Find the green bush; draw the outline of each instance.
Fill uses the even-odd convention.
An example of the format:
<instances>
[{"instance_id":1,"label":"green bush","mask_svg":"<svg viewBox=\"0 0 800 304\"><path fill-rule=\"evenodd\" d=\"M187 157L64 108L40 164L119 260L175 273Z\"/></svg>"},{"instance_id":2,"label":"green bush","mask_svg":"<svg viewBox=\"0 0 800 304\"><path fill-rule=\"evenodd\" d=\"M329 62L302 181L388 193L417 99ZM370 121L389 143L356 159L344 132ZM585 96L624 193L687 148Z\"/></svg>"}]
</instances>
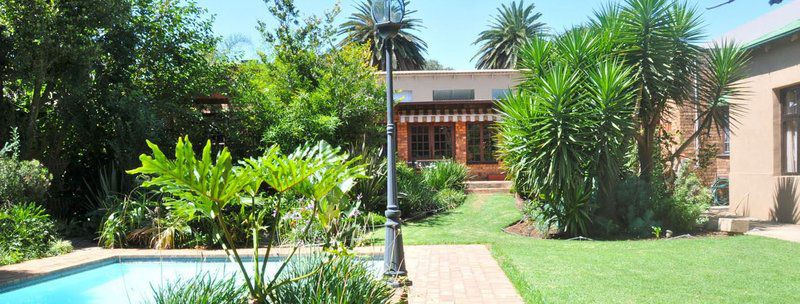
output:
<instances>
[{"instance_id":1,"label":"green bush","mask_svg":"<svg viewBox=\"0 0 800 304\"><path fill-rule=\"evenodd\" d=\"M223 278L219 278L206 273L186 279L179 279L175 281L167 283L162 286L151 286L153 293L153 299L148 303L159 304L183 304L187 303L204 304L229 303L234 304L238 303L242 304L247 303L247 294L245 288L239 283L235 277Z\"/></svg>"},{"instance_id":2,"label":"green bush","mask_svg":"<svg viewBox=\"0 0 800 304\"><path fill-rule=\"evenodd\" d=\"M39 258L47 255L51 244L55 239L54 231L55 231L54 223L46 213L42 207L33 203L27 203L25 204L17 204L0 208L0 255L3 256L2 263L7 264L20 262L25 260Z\"/></svg>"},{"instance_id":3,"label":"green bush","mask_svg":"<svg viewBox=\"0 0 800 304\"><path fill-rule=\"evenodd\" d=\"M313 255L294 259L289 263L284 274L286 278L295 278L312 273L309 277L283 286L275 291L276 303L320 304L325 303L352 303L369 304L388 303L392 296L393 290L377 276L373 269L370 269L366 263L355 257L346 256L342 257L331 257L320 255Z\"/></svg>"},{"instance_id":4,"label":"green bush","mask_svg":"<svg viewBox=\"0 0 800 304\"><path fill-rule=\"evenodd\" d=\"M403 216L407 217L434 210L436 206L433 198L434 192L424 180L423 176L414 169L402 162L398 162L397 169L398 198L401 211Z\"/></svg>"},{"instance_id":5,"label":"green bush","mask_svg":"<svg viewBox=\"0 0 800 304\"><path fill-rule=\"evenodd\" d=\"M74 248L70 240L57 240L52 242L49 247L47 252L47 256L56 256L72 252Z\"/></svg>"},{"instance_id":6,"label":"green bush","mask_svg":"<svg viewBox=\"0 0 800 304\"><path fill-rule=\"evenodd\" d=\"M23 161L12 158L7 158L0 156L0 205L5 205L30 202L44 203L46 196L47 190L50 185L52 177L44 166L36 160L27 161Z\"/></svg>"},{"instance_id":7,"label":"green bush","mask_svg":"<svg viewBox=\"0 0 800 304\"><path fill-rule=\"evenodd\" d=\"M686 166L683 166L679 171L676 179L672 197L672 201L667 218L670 224L669 228L681 232L693 231L706 220L701 215L710 207L712 200L711 190L703 185L695 173Z\"/></svg>"},{"instance_id":8,"label":"green bush","mask_svg":"<svg viewBox=\"0 0 800 304\"><path fill-rule=\"evenodd\" d=\"M466 200L466 195L463 191L454 189L444 189L436 193L434 197L434 201L436 202L438 208L442 210L453 209L463 204Z\"/></svg>"},{"instance_id":9,"label":"green bush","mask_svg":"<svg viewBox=\"0 0 800 304\"><path fill-rule=\"evenodd\" d=\"M435 162L422 170L423 179L429 187L437 191L441 191L447 189L459 190L463 191L466 187L466 182L468 178L469 170L466 166L457 162L451 160Z\"/></svg>"}]
</instances>

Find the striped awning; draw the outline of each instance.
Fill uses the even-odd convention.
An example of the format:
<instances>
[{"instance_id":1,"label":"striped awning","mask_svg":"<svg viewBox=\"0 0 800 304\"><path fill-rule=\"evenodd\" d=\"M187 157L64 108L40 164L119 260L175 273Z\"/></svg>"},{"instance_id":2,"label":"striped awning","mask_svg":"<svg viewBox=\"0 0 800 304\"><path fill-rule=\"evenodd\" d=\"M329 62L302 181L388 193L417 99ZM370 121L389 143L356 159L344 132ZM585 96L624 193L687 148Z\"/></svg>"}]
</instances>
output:
<instances>
[{"instance_id":1,"label":"striped awning","mask_svg":"<svg viewBox=\"0 0 800 304\"><path fill-rule=\"evenodd\" d=\"M400 122L409 123L428 123L451 122L489 122L501 120L501 115L496 113L493 108L479 108L475 109L450 109L428 110L418 110L414 109L410 110L400 110Z\"/></svg>"}]
</instances>

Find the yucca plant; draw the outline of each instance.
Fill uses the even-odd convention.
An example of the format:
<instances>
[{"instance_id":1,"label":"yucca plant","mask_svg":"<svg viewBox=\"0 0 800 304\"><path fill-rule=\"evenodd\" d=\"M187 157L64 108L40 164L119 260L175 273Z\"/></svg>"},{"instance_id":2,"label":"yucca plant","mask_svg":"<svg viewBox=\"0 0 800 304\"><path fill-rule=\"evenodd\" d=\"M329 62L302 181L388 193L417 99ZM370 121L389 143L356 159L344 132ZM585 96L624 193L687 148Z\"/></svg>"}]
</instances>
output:
<instances>
[{"instance_id":1,"label":"yucca plant","mask_svg":"<svg viewBox=\"0 0 800 304\"><path fill-rule=\"evenodd\" d=\"M423 168L422 173L424 181L428 186L436 191L440 191L448 189L463 191L466 187L466 182L469 177L469 169L464 165L451 160L433 162L430 166Z\"/></svg>"},{"instance_id":2,"label":"yucca plant","mask_svg":"<svg viewBox=\"0 0 800 304\"><path fill-rule=\"evenodd\" d=\"M340 26L339 34L345 36L340 44L344 45L352 43L363 44L369 44L372 55L372 64L381 70L385 69L384 42L377 34L371 12L372 0L366 0L358 3L355 12ZM393 53L398 70L420 70L424 68L426 61L423 54L427 51L427 43L413 33L423 27L420 19L410 18L417 10L407 10L401 25L401 29L397 36L392 39ZM407 9L410 1L405 0Z\"/></svg>"},{"instance_id":3,"label":"yucca plant","mask_svg":"<svg viewBox=\"0 0 800 304\"><path fill-rule=\"evenodd\" d=\"M500 102L499 107L504 118L499 124L499 153L519 192L539 205L545 219L564 232L575 235L586 233L591 219L588 201L595 182L611 176L624 152L624 139L633 129L633 108L632 71L606 52L611 47L606 40L586 29L576 29L549 41L538 39L527 45L521 53L521 65L528 69L525 82L521 85L519 91Z\"/></svg>"},{"instance_id":4,"label":"yucca plant","mask_svg":"<svg viewBox=\"0 0 800 304\"><path fill-rule=\"evenodd\" d=\"M539 21L542 13L535 13L535 4L525 5L523 0L518 3L513 1L510 6L502 5L489 28L481 33L474 44L480 44L480 49L473 59L478 59L477 69L511 69L517 67L518 52L525 44L537 37L544 35L546 31L545 24Z\"/></svg>"}]
</instances>

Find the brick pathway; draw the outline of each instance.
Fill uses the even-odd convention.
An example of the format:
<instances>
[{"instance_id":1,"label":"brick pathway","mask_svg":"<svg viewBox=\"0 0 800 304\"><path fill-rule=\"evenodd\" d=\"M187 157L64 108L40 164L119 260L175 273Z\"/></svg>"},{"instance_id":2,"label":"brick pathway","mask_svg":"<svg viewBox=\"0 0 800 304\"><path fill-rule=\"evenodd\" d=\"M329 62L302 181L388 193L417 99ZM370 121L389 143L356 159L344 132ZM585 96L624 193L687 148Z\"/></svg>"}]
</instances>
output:
<instances>
[{"instance_id":1,"label":"brick pathway","mask_svg":"<svg viewBox=\"0 0 800 304\"><path fill-rule=\"evenodd\" d=\"M500 303L505 304L524 303L497 263L492 257L487 247L483 245L445 245L441 246L406 246L406 256L409 278L413 284L410 288L408 299L410 304L479 303Z\"/></svg>"},{"instance_id":2,"label":"brick pathway","mask_svg":"<svg viewBox=\"0 0 800 304\"><path fill-rule=\"evenodd\" d=\"M479 303L500 303L505 304L524 303L497 263L491 256L489 251L484 245L448 245L446 246L406 246L407 267L413 284L409 289L408 300L409 304ZM88 248L65 255L0 267L0 286L22 280L42 276L54 271L71 269L84 264L122 257L202 257L223 256L223 251L174 250L112 249ZM356 250L363 254L382 254L382 247L367 247ZM276 250L278 256L287 254L287 250ZM308 253L310 249L302 249L301 252ZM250 252L243 249L244 254Z\"/></svg>"}]
</instances>

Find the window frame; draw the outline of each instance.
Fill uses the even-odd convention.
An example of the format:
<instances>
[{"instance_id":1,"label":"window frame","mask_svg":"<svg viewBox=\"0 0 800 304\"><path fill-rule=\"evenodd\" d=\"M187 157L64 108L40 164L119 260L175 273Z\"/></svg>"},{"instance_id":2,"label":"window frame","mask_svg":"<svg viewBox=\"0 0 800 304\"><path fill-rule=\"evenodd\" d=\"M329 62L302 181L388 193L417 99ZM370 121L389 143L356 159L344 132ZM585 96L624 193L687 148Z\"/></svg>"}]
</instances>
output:
<instances>
[{"instance_id":1,"label":"window frame","mask_svg":"<svg viewBox=\"0 0 800 304\"><path fill-rule=\"evenodd\" d=\"M786 126L789 121L794 121L797 127L798 134L800 131L800 111L794 114L789 114L785 113L785 104L788 102L787 97L789 90L797 90L800 95L800 85L793 85L779 90L778 94L780 111L780 121L781 143L780 151L781 155L781 174L789 176L800 176L800 144L795 152L797 155L798 163L796 163L794 172L787 171L787 141L786 134L787 128ZM800 104L800 98L796 101Z\"/></svg>"},{"instance_id":2,"label":"window frame","mask_svg":"<svg viewBox=\"0 0 800 304\"><path fill-rule=\"evenodd\" d=\"M486 153L486 144L485 140L487 133L491 133L489 129L496 123L492 122L471 122L466 124L466 132L465 136L466 142L466 156L467 164L497 164L498 160L492 155L492 160L487 160ZM479 137L479 143L480 141L479 149L480 161L475 161L471 160L470 153L470 142L469 131L470 127L475 125L480 126ZM495 147L494 151L496 151L496 142Z\"/></svg>"},{"instance_id":3,"label":"window frame","mask_svg":"<svg viewBox=\"0 0 800 304\"><path fill-rule=\"evenodd\" d=\"M432 101L464 101L475 100L475 89L433 89L432 92ZM456 91L460 91L469 92L469 98L459 98L457 99L453 97ZM437 98L437 93L442 94L446 92L448 92L448 98Z\"/></svg>"},{"instance_id":4,"label":"window frame","mask_svg":"<svg viewBox=\"0 0 800 304\"><path fill-rule=\"evenodd\" d=\"M435 128L444 126L449 128L451 133L450 144L450 156L442 159L454 159L456 151L456 130L455 123L443 122L439 122L435 123L408 123L407 128L407 136L408 156L410 162L423 161L431 161L442 160L435 158ZM412 148L413 144L412 139L412 127L424 126L428 128L428 157L420 158L415 157Z\"/></svg>"}]
</instances>

